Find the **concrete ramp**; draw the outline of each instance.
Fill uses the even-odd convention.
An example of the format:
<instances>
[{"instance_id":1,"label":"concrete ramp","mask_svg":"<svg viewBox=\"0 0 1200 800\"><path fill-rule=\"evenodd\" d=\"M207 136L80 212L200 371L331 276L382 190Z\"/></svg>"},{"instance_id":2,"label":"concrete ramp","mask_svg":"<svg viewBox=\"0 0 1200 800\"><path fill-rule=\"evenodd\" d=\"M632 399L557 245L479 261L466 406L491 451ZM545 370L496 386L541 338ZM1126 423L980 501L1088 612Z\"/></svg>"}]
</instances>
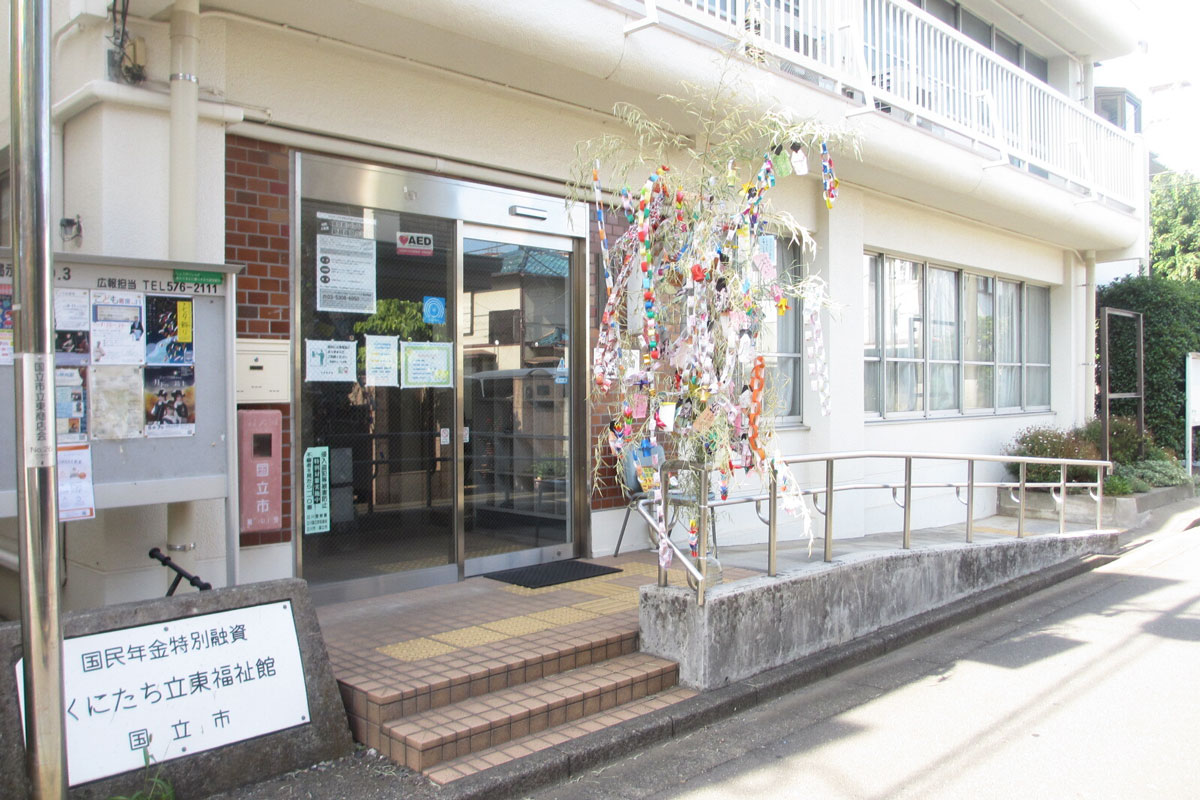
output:
<instances>
[{"instance_id":1,"label":"concrete ramp","mask_svg":"<svg viewBox=\"0 0 1200 800\"><path fill-rule=\"evenodd\" d=\"M1118 552L1117 532L1084 532L967 544L937 545L920 549L854 553L830 563L769 577L756 577L718 586L707 592L705 605L697 606L694 591L681 587L642 586L639 619L642 651L678 662L680 683L696 689L716 688L849 641L1023 577L1089 556Z\"/></svg>"}]
</instances>

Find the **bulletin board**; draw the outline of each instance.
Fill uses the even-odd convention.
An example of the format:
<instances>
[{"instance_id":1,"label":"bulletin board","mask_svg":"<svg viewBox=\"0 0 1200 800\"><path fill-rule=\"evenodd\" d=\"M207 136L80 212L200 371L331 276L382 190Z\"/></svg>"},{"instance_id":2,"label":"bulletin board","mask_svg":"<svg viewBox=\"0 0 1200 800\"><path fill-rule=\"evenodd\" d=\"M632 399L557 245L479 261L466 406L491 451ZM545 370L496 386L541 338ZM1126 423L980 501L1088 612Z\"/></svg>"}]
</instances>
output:
<instances>
[{"instance_id":1,"label":"bulletin board","mask_svg":"<svg viewBox=\"0 0 1200 800\"><path fill-rule=\"evenodd\" d=\"M237 265L187 263L59 254L54 256L56 405L58 444L89 445L95 509L231 497L235 440L233 353ZM0 517L16 515L16 432L11 317L12 251L0 250Z\"/></svg>"}]
</instances>

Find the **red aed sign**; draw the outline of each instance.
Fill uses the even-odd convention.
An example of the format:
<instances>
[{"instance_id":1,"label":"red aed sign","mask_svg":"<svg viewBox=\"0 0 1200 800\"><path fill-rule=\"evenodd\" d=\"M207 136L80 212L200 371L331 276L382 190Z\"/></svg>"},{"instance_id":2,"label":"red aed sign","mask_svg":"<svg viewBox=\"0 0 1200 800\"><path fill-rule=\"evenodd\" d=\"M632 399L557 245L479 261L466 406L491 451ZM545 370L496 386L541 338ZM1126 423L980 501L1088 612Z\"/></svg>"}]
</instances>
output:
<instances>
[{"instance_id":1,"label":"red aed sign","mask_svg":"<svg viewBox=\"0 0 1200 800\"><path fill-rule=\"evenodd\" d=\"M429 256L433 254L434 245L432 233L397 232L397 255Z\"/></svg>"},{"instance_id":2,"label":"red aed sign","mask_svg":"<svg viewBox=\"0 0 1200 800\"><path fill-rule=\"evenodd\" d=\"M246 532L278 530L282 523L282 413L277 410L238 410L238 420L240 531Z\"/></svg>"}]
</instances>

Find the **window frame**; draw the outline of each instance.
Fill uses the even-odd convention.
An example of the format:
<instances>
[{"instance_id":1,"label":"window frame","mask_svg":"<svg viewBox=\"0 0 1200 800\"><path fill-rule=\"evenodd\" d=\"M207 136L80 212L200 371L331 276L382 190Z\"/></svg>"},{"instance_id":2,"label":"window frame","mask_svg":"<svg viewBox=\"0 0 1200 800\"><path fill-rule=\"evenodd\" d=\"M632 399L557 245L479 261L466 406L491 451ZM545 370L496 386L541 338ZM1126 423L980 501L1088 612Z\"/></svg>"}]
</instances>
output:
<instances>
[{"instance_id":1,"label":"window frame","mask_svg":"<svg viewBox=\"0 0 1200 800\"><path fill-rule=\"evenodd\" d=\"M792 317L795 351L780 350L780 326L776 326L775 350L765 356L773 361L778 372L782 360L793 360L797 363L795 385L789 387L798 414L780 414L776 419L776 429L805 428L805 411L804 394L807 360L805 353L806 348L803 301L799 298L789 298L790 308L785 318ZM802 249L786 242L782 236L775 236L775 265L778 273L792 280L802 279L808 275L808 265L804 262Z\"/></svg>"},{"instance_id":2,"label":"window frame","mask_svg":"<svg viewBox=\"0 0 1200 800\"><path fill-rule=\"evenodd\" d=\"M868 309L867 297L874 282L874 312L875 352L869 351L866 339L867 327L864 321L863 373L864 377L863 410L866 421L971 418L1047 412L1052 410L1052 404L1034 404L1029 401L1030 369L1041 369L1051 380L1048 400L1052 395L1052 352L1047 362L1030 362L1031 305L1028 296L1031 289L1046 291L1045 304L1048 310L1051 298L1049 285L983 270L960 267L880 250L865 250L863 256L864 316ZM920 264L919 317L922 328L919 357L888 357L889 333L886 321L894 300L889 291L888 263L897 260ZM934 358L929 320L931 292L929 277L933 270L953 273L955 277L955 344L957 359ZM967 359L967 314L977 313L977 305L967 308L968 286L971 279L985 279L991 287L991 359ZM895 390L888 378L888 364L918 362L922 383L915 410L892 411L889 393ZM1017 286L1015 330L1019 362L1002 360L998 333L1003 285ZM932 410L932 376L934 367L943 365L956 367L956 407ZM969 366L991 370L990 406L967 408L966 380ZM1001 372L1010 369L1017 371L1019 406L1001 406ZM1047 314L1044 321L1046 342L1052 345L1052 315ZM873 380L877 409L867 409L868 387ZM873 374L867 367L874 364Z\"/></svg>"}]
</instances>

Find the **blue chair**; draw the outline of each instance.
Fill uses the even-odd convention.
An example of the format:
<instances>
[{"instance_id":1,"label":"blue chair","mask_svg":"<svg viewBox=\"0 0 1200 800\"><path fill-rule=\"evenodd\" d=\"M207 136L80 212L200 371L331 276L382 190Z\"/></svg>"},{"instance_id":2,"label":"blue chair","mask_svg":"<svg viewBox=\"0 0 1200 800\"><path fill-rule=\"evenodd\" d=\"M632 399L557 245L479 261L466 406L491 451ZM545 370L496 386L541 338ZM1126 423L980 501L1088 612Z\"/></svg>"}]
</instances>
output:
<instances>
[{"instance_id":1,"label":"blue chair","mask_svg":"<svg viewBox=\"0 0 1200 800\"><path fill-rule=\"evenodd\" d=\"M665 459L665 453L661 445L657 445L650 450L650 455L645 455L643 449L629 443L626 447L621 459L621 472L623 480L623 489L629 501L614 553L614 557L619 554L630 516L637 504L650 495L642 489L637 473L639 467L662 463ZM695 504L695 497L677 492L670 492L669 496L672 504L672 514L667 526L667 534L669 537L674 527L680 504ZM716 544L716 535L715 514L709 513L714 549ZM708 499L714 498L711 491Z\"/></svg>"}]
</instances>

